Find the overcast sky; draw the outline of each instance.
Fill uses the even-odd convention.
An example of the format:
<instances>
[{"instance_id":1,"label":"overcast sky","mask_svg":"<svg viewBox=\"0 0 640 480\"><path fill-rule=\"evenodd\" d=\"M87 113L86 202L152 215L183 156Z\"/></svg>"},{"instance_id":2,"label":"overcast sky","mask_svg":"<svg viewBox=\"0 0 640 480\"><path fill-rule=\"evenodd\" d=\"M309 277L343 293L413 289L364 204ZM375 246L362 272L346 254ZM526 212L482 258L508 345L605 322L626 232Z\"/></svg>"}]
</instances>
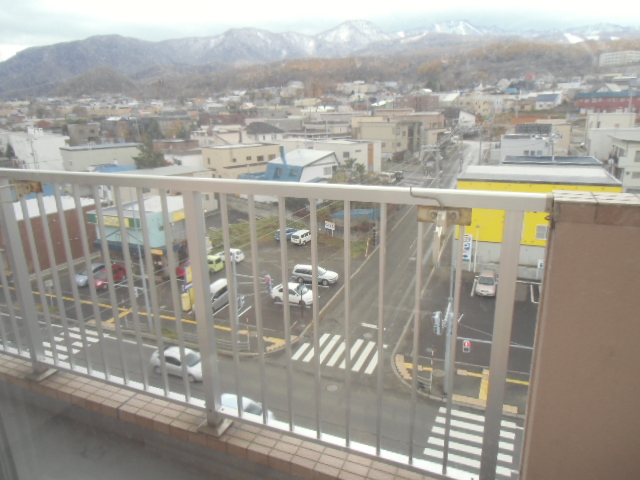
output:
<instances>
[{"instance_id":1,"label":"overcast sky","mask_svg":"<svg viewBox=\"0 0 640 480\"><path fill-rule=\"evenodd\" d=\"M438 22L456 20L466 20L477 26L497 26L510 29L545 29L566 26L581 26L603 22L640 27L640 8L633 1L611 0L604 6L592 7L585 2L557 2L550 0L537 0L534 4L537 10L527 12L514 10L514 6L522 3L503 0L485 0L481 11L477 0L454 0L436 3L447 7L427 6L427 2L406 2L399 4L392 2L348 2L333 0L310 2L298 0L247 0L240 2L201 0L160 1L112 0L105 2L89 2L85 0L4 0L0 15L0 60L6 60L17 51L24 48L84 39L96 35L117 34L149 41L218 35L231 28L254 27L276 32L293 31L306 34L315 34L334 27L347 20L363 19L370 20L384 30L389 32L429 25ZM392 11L389 6L375 8L382 3L394 6Z\"/></svg>"}]
</instances>

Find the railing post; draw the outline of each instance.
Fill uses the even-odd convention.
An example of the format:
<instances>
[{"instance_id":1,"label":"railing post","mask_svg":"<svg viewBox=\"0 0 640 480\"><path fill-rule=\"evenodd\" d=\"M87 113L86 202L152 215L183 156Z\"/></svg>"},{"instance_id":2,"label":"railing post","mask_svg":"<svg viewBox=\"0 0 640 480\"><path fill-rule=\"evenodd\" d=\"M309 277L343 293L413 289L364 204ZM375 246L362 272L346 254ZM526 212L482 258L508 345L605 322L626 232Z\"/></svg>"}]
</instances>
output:
<instances>
[{"instance_id":1,"label":"railing post","mask_svg":"<svg viewBox=\"0 0 640 480\"><path fill-rule=\"evenodd\" d=\"M202 366L206 419L200 426L199 430L203 433L219 436L231 425L231 421L225 419L217 413L221 404L221 390L218 364L217 343L212 308L210 303L209 276L206 260L206 246L204 241L206 233L203 211L202 196L200 192L183 192L187 238L192 239L189 251L193 276L193 285L195 300L194 310L196 319L198 340Z\"/></svg>"},{"instance_id":2,"label":"railing post","mask_svg":"<svg viewBox=\"0 0 640 480\"><path fill-rule=\"evenodd\" d=\"M0 204L2 215L0 215L0 226L4 235L4 241L11 258L10 262L14 284L22 319L23 332L25 336L32 364L34 379L40 380L55 372L45 364L45 354L42 336L39 327L38 314L32 289L29 272L18 224L15 213L9 180L5 177L0 179ZM22 221L31 221L28 217Z\"/></svg>"},{"instance_id":3,"label":"railing post","mask_svg":"<svg viewBox=\"0 0 640 480\"><path fill-rule=\"evenodd\" d=\"M490 364L489 391L487 405L481 459L480 480L494 479L496 474L497 461L502 413L505 389L513 320L515 292L519 261L520 243L522 234L523 212L509 210L505 212L505 224L500 256L499 280L500 284L496 299L493 335Z\"/></svg>"}]
</instances>

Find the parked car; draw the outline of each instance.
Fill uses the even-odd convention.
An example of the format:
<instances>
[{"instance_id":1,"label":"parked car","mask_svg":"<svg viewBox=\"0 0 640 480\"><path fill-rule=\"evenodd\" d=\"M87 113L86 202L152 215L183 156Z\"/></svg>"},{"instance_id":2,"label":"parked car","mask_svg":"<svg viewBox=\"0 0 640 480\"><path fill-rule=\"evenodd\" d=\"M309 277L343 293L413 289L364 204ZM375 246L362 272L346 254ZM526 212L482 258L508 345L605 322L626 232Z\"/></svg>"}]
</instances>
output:
<instances>
[{"instance_id":1,"label":"parked car","mask_svg":"<svg viewBox=\"0 0 640 480\"><path fill-rule=\"evenodd\" d=\"M211 302L214 313L215 312L226 306L229 302L229 298L226 278L221 278L210 284ZM245 300L244 295L238 295L237 302L239 311L244 306Z\"/></svg>"},{"instance_id":2,"label":"parked car","mask_svg":"<svg viewBox=\"0 0 640 480\"><path fill-rule=\"evenodd\" d=\"M313 292L303 283L288 282L286 287L282 284L278 285L271 290L271 296L274 301L283 302L284 295L288 292L289 303L291 304L304 306L313 304Z\"/></svg>"},{"instance_id":3,"label":"parked car","mask_svg":"<svg viewBox=\"0 0 640 480\"><path fill-rule=\"evenodd\" d=\"M309 242L311 241L311 232L308 230L298 230L291 235L291 243L300 245L304 245Z\"/></svg>"},{"instance_id":4,"label":"parked car","mask_svg":"<svg viewBox=\"0 0 640 480\"><path fill-rule=\"evenodd\" d=\"M297 228L291 227L286 227L285 232L286 236L286 240L290 240L293 233L297 232L298 230ZM277 230L275 235L275 239L276 241L280 241L280 230Z\"/></svg>"},{"instance_id":5,"label":"parked car","mask_svg":"<svg viewBox=\"0 0 640 480\"><path fill-rule=\"evenodd\" d=\"M108 278L107 271L106 267L94 274L94 281L96 289L108 289ZM121 282L126 280L126 271L124 267L120 265L113 265L112 267L113 279L115 283Z\"/></svg>"},{"instance_id":6,"label":"parked car","mask_svg":"<svg viewBox=\"0 0 640 480\"><path fill-rule=\"evenodd\" d=\"M219 255L208 255L207 260L208 268L210 272L216 272L222 270L225 266L224 258Z\"/></svg>"},{"instance_id":7,"label":"parked car","mask_svg":"<svg viewBox=\"0 0 640 480\"><path fill-rule=\"evenodd\" d=\"M292 273L292 277L300 283L307 282L307 283L312 282L313 274L312 265L299 264L294 267ZM327 286L336 283L339 277L339 276L336 272L330 271L318 266L317 270L318 276L318 282L322 285Z\"/></svg>"},{"instance_id":8,"label":"parked car","mask_svg":"<svg viewBox=\"0 0 640 480\"><path fill-rule=\"evenodd\" d=\"M246 413L262 417L263 413L263 408L261 404L247 397L242 397L242 410ZM221 396L221 402L222 406L236 410L238 407L237 395L230 393L223 393ZM275 417L271 411L267 410L267 418L271 420Z\"/></svg>"},{"instance_id":9,"label":"parked car","mask_svg":"<svg viewBox=\"0 0 640 480\"><path fill-rule=\"evenodd\" d=\"M184 351L186 367L189 382L202 381L202 374L201 359L199 353L185 347ZM182 377L182 361L179 347L172 346L165 349L162 355L164 356L167 374ZM161 354L159 350L155 350L152 354L150 360L150 364L154 369L156 373L161 373Z\"/></svg>"},{"instance_id":10,"label":"parked car","mask_svg":"<svg viewBox=\"0 0 640 480\"><path fill-rule=\"evenodd\" d=\"M495 272L491 270L483 270L480 274L475 280L475 287L474 294L479 296L483 296L492 297L496 296L497 288L497 276Z\"/></svg>"},{"instance_id":11,"label":"parked car","mask_svg":"<svg viewBox=\"0 0 640 480\"><path fill-rule=\"evenodd\" d=\"M78 287L84 287L88 285L89 274L87 268L81 272L75 275L75 280ZM106 267L105 263L92 263L90 268L94 275Z\"/></svg>"},{"instance_id":12,"label":"parked car","mask_svg":"<svg viewBox=\"0 0 640 480\"><path fill-rule=\"evenodd\" d=\"M240 262L244 260L245 256L242 250L234 248L230 248L230 257L232 262ZM215 254L221 257L224 262L225 258L225 253L226 252L222 251Z\"/></svg>"}]
</instances>

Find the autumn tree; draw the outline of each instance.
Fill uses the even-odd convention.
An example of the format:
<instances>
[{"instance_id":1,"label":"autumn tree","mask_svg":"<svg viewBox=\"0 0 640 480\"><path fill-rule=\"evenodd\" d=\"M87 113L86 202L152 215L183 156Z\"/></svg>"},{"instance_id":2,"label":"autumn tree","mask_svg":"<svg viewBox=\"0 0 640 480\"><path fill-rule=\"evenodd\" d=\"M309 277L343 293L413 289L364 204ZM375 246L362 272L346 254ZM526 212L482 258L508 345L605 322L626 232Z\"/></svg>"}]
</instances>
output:
<instances>
[{"instance_id":1,"label":"autumn tree","mask_svg":"<svg viewBox=\"0 0 640 480\"><path fill-rule=\"evenodd\" d=\"M167 165L167 163L164 159L164 155L160 152L155 151L153 147L153 141L151 137L146 136L143 141L138 147L140 154L132 158L133 159L138 169L155 168Z\"/></svg>"}]
</instances>

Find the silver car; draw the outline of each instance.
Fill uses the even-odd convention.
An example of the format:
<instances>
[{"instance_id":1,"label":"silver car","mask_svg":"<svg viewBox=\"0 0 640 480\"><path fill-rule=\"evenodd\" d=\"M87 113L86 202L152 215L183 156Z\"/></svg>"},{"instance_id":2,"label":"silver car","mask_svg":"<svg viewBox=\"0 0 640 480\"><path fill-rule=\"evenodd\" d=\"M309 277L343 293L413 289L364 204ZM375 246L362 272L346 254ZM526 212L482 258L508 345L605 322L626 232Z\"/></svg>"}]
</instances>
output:
<instances>
[{"instance_id":1,"label":"silver car","mask_svg":"<svg viewBox=\"0 0 640 480\"><path fill-rule=\"evenodd\" d=\"M478 296L495 297L497 290L497 276L495 272L491 270L483 270L480 274L475 280L475 285L474 294Z\"/></svg>"},{"instance_id":2,"label":"silver car","mask_svg":"<svg viewBox=\"0 0 640 480\"><path fill-rule=\"evenodd\" d=\"M75 275L75 280L78 287L83 287L87 286L88 282L88 272L86 269L81 272ZM94 275L105 268L106 265L103 263L91 263L91 270Z\"/></svg>"},{"instance_id":3,"label":"silver car","mask_svg":"<svg viewBox=\"0 0 640 480\"><path fill-rule=\"evenodd\" d=\"M292 277L300 283L304 282L308 283L312 282L313 272L312 265L299 264L294 267L292 273ZM319 267L317 269L318 279L318 283L324 286L336 283L339 277L338 273Z\"/></svg>"},{"instance_id":4,"label":"silver car","mask_svg":"<svg viewBox=\"0 0 640 480\"><path fill-rule=\"evenodd\" d=\"M184 364L185 362L189 382L202 381L202 371L200 354L190 349L184 348ZM176 346L172 346L165 349L163 353L167 374L182 377L183 371L182 367L183 363L180 354L180 349ZM156 373L161 373L161 365L160 350L155 350L150 359L150 363Z\"/></svg>"},{"instance_id":5,"label":"silver car","mask_svg":"<svg viewBox=\"0 0 640 480\"><path fill-rule=\"evenodd\" d=\"M242 397L242 408L245 414L246 413L262 417L263 413L263 408L261 404L247 397ZM237 411L238 405L237 399L238 399L237 395L230 393L225 393L221 395L221 402L222 406L232 409ZM271 420L275 417L271 411L267 410L267 418Z\"/></svg>"}]
</instances>

